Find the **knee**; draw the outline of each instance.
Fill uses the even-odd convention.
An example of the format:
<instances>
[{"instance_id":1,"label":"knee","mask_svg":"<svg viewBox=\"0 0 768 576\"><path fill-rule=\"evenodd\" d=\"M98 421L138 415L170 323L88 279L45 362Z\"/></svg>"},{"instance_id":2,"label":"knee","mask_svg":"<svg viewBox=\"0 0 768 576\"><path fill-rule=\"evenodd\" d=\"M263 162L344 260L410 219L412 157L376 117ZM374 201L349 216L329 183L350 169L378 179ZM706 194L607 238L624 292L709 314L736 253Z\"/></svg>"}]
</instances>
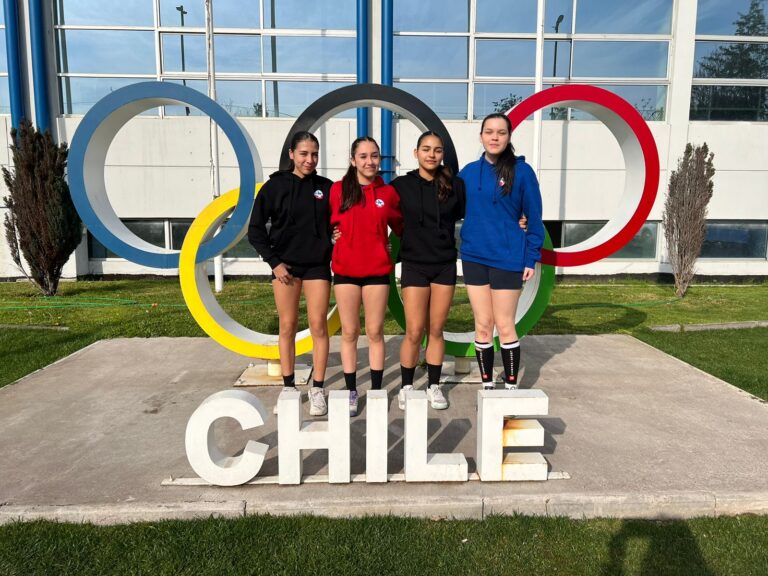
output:
<instances>
[{"instance_id":1,"label":"knee","mask_svg":"<svg viewBox=\"0 0 768 576\"><path fill-rule=\"evenodd\" d=\"M366 336L370 344L371 343L379 343L383 342L383 327L378 326L372 327L366 326Z\"/></svg>"},{"instance_id":2,"label":"knee","mask_svg":"<svg viewBox=\"0 0 768 576\"><path fill-rule=\"evenodd\" d=\"M493 326L492 322L480 322L476 321L475 331L476 333L476 339L481 342L488 342L492 340L493 334Z\"/></svg>"},{"instance_id":3,"label":"knee","mask_svg":"<svg viewBox=\"0 0 768 576\"><path fill-rule=\"evenodd\" d=\"M422 327L418 326L419 327L407 327L406 331L405 338L407 342L413 345L419 345L422 339L424 331Z\"/></svg>"},{"instance_id":4,"label":"knee","mask_svg":"<svg viewBox=\"0 0 768 576\"><path fill-rule=\"evenodd\" d=\"M439 326L430 326L429 332L429 336L430 340L443 340L443 325Z\"/></svg>"},{"instance_id":5,"label":"knee","mask_svg":"<svg viewBox=\"0 0 768 576\"><path fill-rule=\"evenodd\" d=\"M285 319L281 318L279 322L279 335L293 338L297 332L298 324L297 319L293 318Z\"/></svg>"},{"instance_id":6,"label":"knee","mask_svg":"<svg viewBox=\"0 0 768 576\"><path fill-rule=\"evenodd\" d=\"M512 325L499 327L499 335L501 342L511 342L518 339L517 338L516 332L514 324Z\"/></svg>"},{"instance_id":7,"label":"knee","mask_svg":"<svg viewBox=\"0 0 768 576\"><path fill-rule=\"evenodd\" d=\"M360 333L360 327L354 327L348 328L342 327L342 331L341 338L343 342L350 343L356 343L359 337Z\"/></svg>"},{"instance_id":8,"label":"knee","mask_svg":"<svg viewBox=\"0 0 768 576\"><path fill-rule=\"evenodd\" d=\"M324 318L322 321L318 321L310 322L309 329L311 334L313 338L323 338L327 337L327 322Z\"/></svg>"}]
</instances>

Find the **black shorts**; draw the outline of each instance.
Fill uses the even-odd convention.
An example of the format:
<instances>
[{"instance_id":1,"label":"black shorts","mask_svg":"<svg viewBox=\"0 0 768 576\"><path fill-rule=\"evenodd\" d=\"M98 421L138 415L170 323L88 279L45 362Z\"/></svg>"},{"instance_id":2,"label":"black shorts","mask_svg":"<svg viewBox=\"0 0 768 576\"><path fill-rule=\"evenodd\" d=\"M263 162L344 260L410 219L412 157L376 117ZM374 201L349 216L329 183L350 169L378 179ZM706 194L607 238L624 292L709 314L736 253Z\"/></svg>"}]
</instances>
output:
<instances>
[{"instance_id":1,"label":"black shorts","mask_svg":"<svg viewBox=\"0 0 768 576\"><path fill-rule=\"evenodd\" d=\"M474 262L462 260L463 275L465 284L471 286L485 286L490 284L491 289L498 290L520 290L523 284L522 277L522 272L510 271L488 266Z\"/></svg>"},{"instance_id":2,"label":"black shorts","mask_svg":"<svg viewBox=\"0 0 768 576\"><path fill-rule=\"evenodd\" d=\"M457 278L457 272L456 261L445 264L426 264L407 262L402 262L401 277L401 288L412 287L428 287L432 284L455 286Z\"/></svg>"},{"instance_id":3,"label":"black shorts","mask_svg":"<svg viewBox=\"0 0 768 576\"><path fill-rule=\"evenodd\" d=\"M360 287L374 285L390 285L390 276L388 275L377 276L355 277L334 274L334 278L333 281L335 285L344 284L352 284Z\"/></svg>"},{"instance_id":4,"label":"black shorts","mask_svg":"<svg viewBox=\"0 0 768 576\"><path fill-rule=\"evenodd\" d=\"M293 277L304 281L309 280L325 280L329 282L331 281L331 276L330 265L326 264L309 266L292 265L288 264L290 273ZM276 277L273 272L270 278L275 281Z\"/></svg>"}]
</instances>

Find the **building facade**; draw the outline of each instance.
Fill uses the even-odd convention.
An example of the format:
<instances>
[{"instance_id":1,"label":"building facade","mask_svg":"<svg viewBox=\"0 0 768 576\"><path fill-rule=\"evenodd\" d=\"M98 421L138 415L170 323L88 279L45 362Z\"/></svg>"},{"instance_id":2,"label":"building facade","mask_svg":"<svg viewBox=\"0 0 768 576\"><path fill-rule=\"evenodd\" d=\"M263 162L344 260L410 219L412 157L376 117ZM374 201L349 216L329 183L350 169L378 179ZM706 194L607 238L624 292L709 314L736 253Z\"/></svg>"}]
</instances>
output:
<instances>
[{"instance_id":1,"label":"building facade","mask_svg":"<svg viewBox=\"0 0 768 576\"><path fill-rule=\"evenodd\" d=\"M151 80L180 83L206 93L213 78L218 102L239 119L254 139L266 176L277 169L282 144L296 117L319 96L366 75L371 82L387 81L386 54L392 44L392 84L421 98L441 117L451 136L462 165L479 157L479 120L492 111L505 111L536 91L550 86L575 83L596 85L615 92L634 105L650 126L660 154L661 175L658 199L645 226L627 247L602 262L557 271L570 274L669 273L660 221L669 177L688 143L707 143L715 155L715 192L709 208L707 238L696 270L703 275L768 276L768 29L766 0L423 0L417 3L404 0L212 0L212 20L207 23L204 0L26 0L4 0L0 63L0 164L8 165L13 93L26 116L50 128L57 140L69 142L84 114L104 95L130 83ZM110 200L120 218L141 238L168 249L179 249L189 223L212 198L212 139L209 119L190 107L166 106L137 116L119 133L107 156L106 184ZM546 224L556 246L569 246L587 238L615 213L623 191L624 170L620 147L603 124L581 111L551 107L525 121L512 136L517 153L525 155L540 176ZM326 122L318 131L321 147L319 172L337 180L346 170L349 146L358 133L358 117L353 109ZM144 268L115 256L86 232L64 276L176 273ZM408 120L394 117L392 176L416 167L412 151L419 132ZM268 274L268 268L244 241L224 256L225 274ZM222 134L216 163L223 192L239 185L232 149ZM4 237L0 242L0 278L17 278ZM364 113L372 136L382 136L379 109ZM214 59L208 59L209 39L213 44ZM8 18L16 11L15 27Z\"/></svg>"}]
</instances>

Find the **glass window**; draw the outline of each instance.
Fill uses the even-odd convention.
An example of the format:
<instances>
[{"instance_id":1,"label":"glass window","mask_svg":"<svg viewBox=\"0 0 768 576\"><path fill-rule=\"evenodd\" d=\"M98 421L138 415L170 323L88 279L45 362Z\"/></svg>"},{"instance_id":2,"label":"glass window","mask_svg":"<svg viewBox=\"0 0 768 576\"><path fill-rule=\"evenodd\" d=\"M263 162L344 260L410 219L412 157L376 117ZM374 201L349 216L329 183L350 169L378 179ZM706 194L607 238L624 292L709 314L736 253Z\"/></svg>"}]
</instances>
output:
<instances>
[{"instance_id":1,"label":"glass window","mask_svg":"<svg viewBox=\"0 0 768 576\"><path fill-rule=\"evenodd\" d=\"M753 43L733 43L697 41L696 44L694 70L694 77L701 78L768 79L768 43L761 44Z\"/></svg>"},{"instance_id":2,"label":"glass window","mask_svg":"<svg viewBox=\"0 0 768 576\"><path fill-rule=\"evenodd\" d=\"M266 85L266 116L271 117L281 117L296 118L312 103L321 96L335 89L348 85L348 83L334 82L317 82L283 81L278 82L268 81ZM356 110L352 109L341 113L337 117L353 118L356 114Z\"/></svg>"},{"instance_id":3,"label":"glass window","mask_svg":"<svg viewBox=\"0 0 768 576\"><path fill-rule=\"evenodd\" d=\"M768 28L766 24L766 0L755 1L751 0L698 0L696 33L702 35L733 35L756 36L768 36Z\"/></svg>"},{"instance_id":4,"label":"glass window","mask_svg":"<svg viewBox=\"0 0 768 576\"><path fill-rule=\"evenodd\" d=\"M476 75L480 76L503 77L531 77L535 75L536 44L535 40L476 40Z\"/></svg>"},{"instance_id":5,"label":"glass window","mask_svg":"<svg viewBox=\"0 0 768 576\"><path fill-rule=\"evenodd\" d=\"M100 0L97 8L94 3L84 0L59 0L53 2L55 13L55 22L59 25L108 25L131 26L154 26L154 11L153 0L135 0L131 2L125 2L125 0Z\"/></svg>"},{"instance_id":6,"label":"glass window","mask_svg":"<svg viewBox=\"0 0 768 576\"><path fill-rule=\"evenodd\" d=\"M227 81L217 80L216 84L217 92L217 102L231 114L236 116L261 117L262 115L263 104L261 101L261 81Z\"/></svg>"},{"instance_id":7,"label":"glass window","mask_svg":"<svg viewBox=\"0 0 768 576\"><path fill-rule=\"evenodd\" d=\"M544 41L544 77L552 76L553 77L562 77L566 78L570 77L570 63L571 41Z\"/></svg>"},{"instance_id":8,"label":"glass window","mask_svg":"<svg viewBox=\"0 0 768 576\"><path fill-rule=\"evenodd\" d=\"M170 222L171 232L171 249L176 250L181 250L185 236L192 223L192 219L185 219L181 220L173 220Z\"/></svg>"},{"instance_id":9,"label":"glass window","mask_svg":"<svg viewBox=\"0 0 768 576\"><path fill-rule=\"evenodd\" d=\"M146 81L148 79L138 78L99 78L59 77L59 86L60 102L62 114L85 114L95 103L108 94L119 88L138 82ZM157 109L152 109L144 113L148 115L157 115Z\"/></svg>"},{"instance_id":10,"label":"glass window","mask_svg":"<svg viewBox=\"0 0 768 576\"><path fill-rule=\"evenodd\" d=\"M82 30L58 30L60 72L79 73L146 74L156 74L154 33L149 31Z\"/></svg>"},{"instance_id":11,"label":"glass window","mask_svg":"<svg viewBox=\"0 0 768 576\"><path fill-rule=\"evenodd\" d=\"M764 86L757 87L749 86L694 86L692 87L690 116L690 120L741 121L768 121L768 87Z\"/></svg>"},{"instance_id":12,"label":"glass window","mask_svg":"<svg viewBox=\"0 0 768 576\"><path fill-rule=\"evenodd\" d=\"M356 70L356 38L334 37L275 37L264 37L263 45L264 53L264 72L316 74L354 74Z\"/></svg>"},{"instance_id":13,"label":"glass window","mask_svg":"<svg viewBox=\"0 0 768 576\"><path fill-rule=\"evenodd\" d=\"M0 72L5 73L7 72L7 57L6 48L6 37L5 29L0 29ZM0 2L0 8L2 7Z\"/></svg>"},{"instance_id":14,"label":"glass window","mask_svg":"<svg viewBox=\"0 0 768 576\"><path fill-rule=\"evenodd\" d=\"M9 85L7 76L0 76L0 114L11 114L10 106Z\"/></svg>"},{"instance_id":15,"label":"glass window","mask_svg":"<svg viewBox=\"0 0 768 576\"><path fill-rule=\"evenodd\" d=\"M669 34L671 30L673 0L644 0L640 2L618 2L614 0L578 0L576 18L576 33L626 34Z\"/></svg>"},{"instance_id":16,"label":"glass window","mask_svg":"<svg viewBox=\"0 0 768 576\"><path fill-rule=\"evenodd\" d=\"M394 38L393 54L394 62L394 77L399 78L448 78L464 79L468 77L468 39L459 37L433 37L399 36Z\"/></svg>"},{"instance_id":17,"label":"glass window","mask_svg":"<svg viewBox=\"0 0 768 576\"><path fill-rule=\"evenodd\" d=\"M216 73L261 73L261 40L259 36L249 35L216 34L214 37L215 41L215 55Z\"/></svg>"},{"instance_id":18,"label":"glass window","mask_svg":"<svg viewBox=\"0 0 768 576\"><path fill-rule=\"evenodd\" d=\"M629 243L620 250L609 256L607 258L628 259L655 259L657 242L658 222L646 222ZM563 227L563 246L571 246L586 240L597 232L604 226L606 222L564 222Z\"/></svg>"},{"instance_id":19,"label":"glass window","mask_svg":"<svg viewBox=\"0 0 768 576\"><path fill-rule=\"evenodd\" d=\"M168 116L204 116L203 112L194 107L190 107L178 105L170 105L164 107L164 114ZM195 79L168 79L164 82L170 82L178 84L182 84L188 87L196 90L206 95L208 94L208 84L207 80Z\"/></svg>"},{"instance_id":20,"label":"glass window","mask_svg":"<svg viewBox=\"0 0 768 576\"><path fill-rule=\"evenodd\" d=\"M164 72L207 72L207 53L206 38L204 34L161 34L162 50L162 63Z\"/></svg>"},{"instance_id":21,"label":"glass window","mask_svg":"<svg viewBox=\"0 0 768 576\"><path fill-rule=\"evenodd\" d=\"M667 72L668 42L619 41L615 42L591 41L577 41L574 45L573 68L573 77L582 77L666 78Z\"/></svg>"},{"instance_id":22,"label":"glass window","mask_svg":"<svg viewBox=\"0 0 768 576\"><path fill-rule=\"evenodd\" d=\"M394 0L393 13L395 32L407 31L412 32L469 32L469 0L422 0L418 3L411 0Z\"/></svg>"},{"instance_id":23,"label":"glass window","mask_svg":"<svg viewBox=\"0 0 768 576\"><path fill-rule=\"evenodd\" d=\"M572 0L546 0L545 7L545 22L544 33L570 33L572 29Z\"/></svg>"},{"instance_id":24,"label":"glass window","mask_svg":"<svg viewBox=\"0 0 768 576\"><path fill-rule=\"evenodd\" d=\"M474 90L473 119L482 119L487 115L495 112L506 113L512 108L518 104L525 98L533 94L534 90L534 85L496 84L489 84L475 83Z\"/></svg>"},{"instance_id":25,"label":"glass window","mask_svg":"<svg viewBox=\"0 0 768 576\"><path fill-rule=\"evenodd\" d=\"M203 0L188 0L184 1L176 0L160 0L160 22L161 26L170 27L194 27L205 28L205 9Z\"/></svg>"},{"instance_id":26,"label":"glass window","mask_svg":"<svg viewBox=\"0 0 768 576\"><path fill-rule=\"evenodd\" d=\"M124 220L123 222L127 228L137 236L155 246L163 248L166 246L164 221L160 220ZM88 232L88 239L89 258L97 259L112 258L118 258L120 257L108 249L89 233Z\"/></svg>"},{"instance_id":27,"label":"glass window","mask_svg":"<svg viewBox=\"0 0 768 576\"><path fill-rule=\"evenodd\" d=\"M748 223L744 222L714 223L708 222L707 227L706 238L702 247L701 258L756 258L765 259L767 255L768 237L768 223Z\"/></svg>"},{"instance_id":28,"label":"glass window","mask_svg":"<svg viewBox=\"0 0 768 576\"><path fill-rule=\"evenodd\" d=\"M663 121L665 117L667 86L650 86L646 85L640 86L630 85L626 86L620 85L600 85L599 87L615 93L634 106L646 121ZM571 109L571 120L595 120L594 116L583 111Z\"/></svg>"},{"instance_id":29,"label":"glass window","mask_svg":"<svg viewBox=\"0 0 768 576\"><path fill-rule=\"evenodd\" d=\"M224 253L224 258L253 258L260 259L261 257L248 240L247 236L245 236L232 248Z\"/></svg>"},{"instance_id":30,"label":"glass window","mask_svg":"<svg viewBox=\"0 0 768 576\"><path fill-rule=\"evenodd\" d=\"M216 0L213 4L213 21L215 28L260 28L259 2L244 2L241 0Z\"/></svg>"},{"instance_id":31,"label":"glass window","mask_svg":"<svg viewBox=\"0 0 768 576\"><path fill-rule=\"evenodd\" d=\"M477 0L476 15L476 32L521 33L536 33L537 0L516 0L512 2L500 2L496 0Z\"/></svg>"},{"instance_id":32,"label":"glass window","mask_svg":"<svg viewBox=\"0 0 768 576\"><path fill-rule=\"evenodd\" d=\"M356 26L356 0L327 0L310 2L305 0L264 0L264 28L300 29L319 29L354 30Z\"/></svg>"},{"instance_id":33,"label":"glass window","mask_svg":"<svg viewBox=\"0 0 768 576\"><path fill-rule=\"evenodd\" d=\"M395 87L399 88L414 95L426 104L442 119L452 119L465 120L467 116L467 109L468 105L467 84L461 83L412 83L395 83Z\"/></svg>"}]
</instances>

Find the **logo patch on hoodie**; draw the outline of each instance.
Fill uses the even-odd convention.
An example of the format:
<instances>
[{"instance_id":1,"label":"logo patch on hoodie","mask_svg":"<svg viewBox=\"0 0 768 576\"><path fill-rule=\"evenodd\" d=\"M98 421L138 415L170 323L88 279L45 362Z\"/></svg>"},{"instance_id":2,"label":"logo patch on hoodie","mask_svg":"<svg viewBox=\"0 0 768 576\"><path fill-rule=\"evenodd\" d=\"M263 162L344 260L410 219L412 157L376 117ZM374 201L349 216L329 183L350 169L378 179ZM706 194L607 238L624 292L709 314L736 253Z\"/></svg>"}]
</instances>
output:
<instances>
[{"instance_id":1,"label":"logo patch on hoodie","mask_svg":"<svg viewBox=\"0 0 768 576\"><path fill-rule=\"evenodd\" d=\"M502 177L499 181L499 185L500 187L504 187L505 183L505 181Z\"/></svg>"},{"instance_id":2,"label":"logo patch on hoodie","mask_svg":"<svg viewBox=\"0 0 768 576\"><path fill-rule=\"evenodd\" d=\"M318 189L314 191L314 197L318 200L322 200L324 197L324 195L322 191Z\"/></svg>"},{"instance_id":3,"label":"logo patch on hoodie","mask_svg":"<svg viewBox=\"0 0 768 576\"><path fill-rule=\"evenodd\" d=\"M376 206L380 208L384 207L385 203L383 199L376 199L375 204Z\"/></svg>"}]
</instances>

